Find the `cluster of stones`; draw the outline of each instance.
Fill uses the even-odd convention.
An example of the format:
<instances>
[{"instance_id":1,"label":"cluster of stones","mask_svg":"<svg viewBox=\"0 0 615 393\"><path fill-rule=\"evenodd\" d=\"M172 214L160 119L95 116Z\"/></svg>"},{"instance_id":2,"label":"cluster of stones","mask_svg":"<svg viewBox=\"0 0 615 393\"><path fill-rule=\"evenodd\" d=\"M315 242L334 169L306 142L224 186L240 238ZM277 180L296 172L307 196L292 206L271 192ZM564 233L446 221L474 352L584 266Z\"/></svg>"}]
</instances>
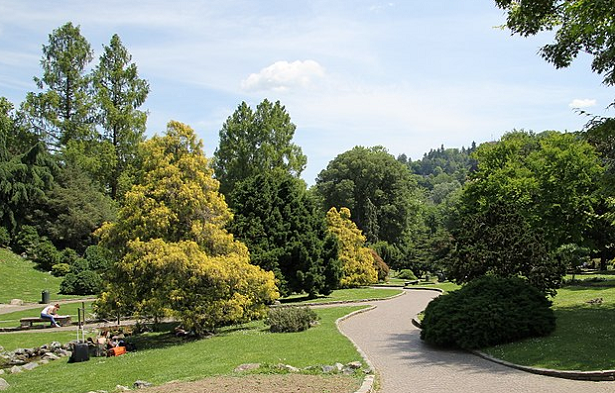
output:
<instances>
[{"instance_id":1,"label":"cluster of stones","mask_svg":"<svg viewBox=\"0 0 615 393\"><path fill-rule=\"evenodd\" d=\"M325 374L338 373L346 375L351 375L358 371L362 366L361 362L355 361L356 362L351 362L345 365L341 363L336 363L333 365L311 366L301 369L290 365L280 364L273 366L274 369L294 373L298 373L302 371L310 371L319 370ZM234 369L234 372L239 373L254 370L261 368L261 363L247 363L239 366ZM370 373L372 370L365 370L365 373Z\"/></svg>"},{"instance_id":2,"label":"cluster of stones","mask_svg":"<svg viewBox=\"0 0 615 393\"><path fill-rule=\"evenodd\" d=\"M22 348L8 352L4 352L4 348L0 347L0 363L2 363L4 368L0 368L0 375L7 373L13 374L34 369L40 365L45 364L51 361L71 356L70 346L61 344L58 342L52 342L51 344L42 346L37 348ZM0 390L6 390L10 385L2 378L0 378Z\"/></svg>"},{"instance_id":3,"label":"cluster of stones","mask_svg":"<svg viewBox=\"0 0 615 393\"><path fill-rule=\"evenodd\" d=\"M36 348L21 348L8 352L0 352L0 357L6 368L0 369L0 374L7 372L12 374L28 370L32 370L41 364L45 364L51 361L71 356L71 349L70 345L63 345L58 342L53 342ZM0 351L4 350L0 347Z\"/></svg>"}]
</instances>

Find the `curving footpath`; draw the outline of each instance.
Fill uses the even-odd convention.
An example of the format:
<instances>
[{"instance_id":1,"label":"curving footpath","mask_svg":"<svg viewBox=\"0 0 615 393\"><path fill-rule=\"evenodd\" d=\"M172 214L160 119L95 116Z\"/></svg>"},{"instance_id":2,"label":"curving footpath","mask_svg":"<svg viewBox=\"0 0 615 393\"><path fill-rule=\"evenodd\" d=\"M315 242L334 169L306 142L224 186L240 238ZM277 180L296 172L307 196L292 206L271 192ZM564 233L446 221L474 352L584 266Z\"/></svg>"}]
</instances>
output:
<instances>
[{"instance_id":1,"label":"curving footpath","mask_svg":"<svg viewBox=\"0 0 615 393\"><path fill-rule=\"evenodd\" d=\"M377 370L380 386L379 393L440 392L454 393L459 392L486 393L501 392L538 393L574 393L615 392L615 382L597 382L569 380L532 374L507 367L486 360L466 352L430 348L419 339L420 331L412 325L411 319L426 307L427 303L439 294L431 291L406 290L406 294L390 300L377 302L377 307L369 312L361 313L339 323L340 330L353 340L363 351Z\"/></svg>"}]
</instances>

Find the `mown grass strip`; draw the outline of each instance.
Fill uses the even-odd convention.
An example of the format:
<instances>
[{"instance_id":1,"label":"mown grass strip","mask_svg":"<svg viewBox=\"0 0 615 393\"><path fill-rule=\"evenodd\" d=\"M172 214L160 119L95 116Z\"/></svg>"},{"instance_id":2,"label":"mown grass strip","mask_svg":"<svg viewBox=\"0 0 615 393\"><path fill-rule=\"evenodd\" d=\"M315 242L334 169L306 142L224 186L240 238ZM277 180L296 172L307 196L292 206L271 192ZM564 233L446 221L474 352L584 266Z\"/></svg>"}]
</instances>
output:
<instances>
[{"instance_id":1,"label":"mown grass strip","mask_svg":"<svg viewBox=\"0 0 615 393\"><path fill-rule=\"evenodd\" d=\"M554 299L554 309L557 319L557 327L554 333L547 337L529 339L514 343L483 349L484 352L494 357L525 366L563 370L575 370L586 371L615 369L615 346L610 344L615 340L615 288L577 287L566 287L558 291L558 295ZM602 298L602 304L591 304L587 302Z\"/></svg>"},{"instance_id":2,"label":"mown grass strip","mask_svg":"<svg viewBox=\"0 0 615 393\"><path fill-rule=\"evenodd\" d=\"M340 334L335 325L336 319L362 307L336 307L316 310L321 319L319 325L301 333L269 333L263 322L255 322L241 326L228 328L211 338L191 341L179 340L172 335L150 334L140 337L139 350L116 358L94 358L86 362L70 364L63 360L56 361L24 373L4 376L13 391L24 393L49 393L53 392L76 393L99 390L113 391L118 384L130 386L139 379L158 384L174 380L194 380L217 375L232 375L235 367L241 363L288 364L301 368L313 365L332 364L336 362L346 363L362 359L348 339Z\"/></svg>"}]
</instances>

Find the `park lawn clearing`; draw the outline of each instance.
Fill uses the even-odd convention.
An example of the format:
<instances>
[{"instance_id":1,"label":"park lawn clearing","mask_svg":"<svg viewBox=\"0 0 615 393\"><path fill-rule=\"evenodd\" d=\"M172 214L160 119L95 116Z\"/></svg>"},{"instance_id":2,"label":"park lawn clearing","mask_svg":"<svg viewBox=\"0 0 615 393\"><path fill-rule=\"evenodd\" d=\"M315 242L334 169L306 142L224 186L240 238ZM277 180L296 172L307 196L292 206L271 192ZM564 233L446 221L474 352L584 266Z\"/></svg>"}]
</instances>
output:
<instances>
[{"instance_id":1,"label":"park lawn clearing","mask_svg":"<svg viewBox=\"0 0 615 393\"><path fill-rule=\"evenodd\" d=\"M372 288L362 287L364 288L341 289L332 291L331 295L325 296L321 296L311 299L306 295L294 295L280 299L280 303L297 305L306 304L321 304L335 302L346 302L359 301L367 299L386 299L404 292L402 289L386 288Z\"/></svg>"},{"instance_id":2,"label":"park lawn clearing","mask_svg":"<svg viewBox=\"0 0 615 393\"><path fill-rule=\"evenodd\" d=\"M42 299L42 290L48 290L50 294L50 298L52 302L60 299L67 299L78 298L81 296L71 295L60 295L59 290L62 277L56 277L48 273L37 270L34 262L24 259L7 249L0 248L0 303L8 304L13 299L20 299L26 302L38 302Z\"/></svg>"},{"instance_id":3,"label":"park lawn clearing","mask_svg":"<svg viewBox=\"0 0 615 393\"><path fill-rule=\"evenodd\" d=\"M582 371L609 370L615 369L615 346L611 345L615 340L615 288L570 286L559 290L555 298L553 307L557 320L557 326L554 333L546 337L528 339L513 343L501 345L483 349L484 352L496 358L513 363L532 367L562 370L578 370ZM604 299L602 304L591 304L587 302L600 298Z\"/></svg>"},{"instance_id":4,"label":"park lawn clearing","mask_svg":"<svg viewBox=\"0 0 615 393\"><path fill-rule=\"evenodd\" d=\"M21 318L32 317L39 317L41 310L47 305L40 305L40 307L3 314L0 314L0 328L19 327ZM62 304L58 313L60 315L70 315L73 322L77 322L78 313L77 309L82 307L82 302L76 302L72 303L66 303ZM85 305L86 319L92 319L92 305L93 301L86 301ZM49 325L49 323L38 323L34 326L41 325Z\"/></svg>"},{"instance_id":5,"label":"park lawn clearing","mask_svg":"<svg viewBox=\"0 0 615 393\"><path fill-rule=\"evenodd\" d=\"M4 349L6 351L12 351L19 348L33 348L56 341L62 343L67 343L77 338L77 326L64 328L60 331L51 331L39 330L37 329L27 333L0 333L0 344Z\"/></svg>"},{"instance_id":6,"label":"park lawn clearing","mask_svg":"<svg viewBox=\"0 0 615 393\"><path fill-rule=\"evenodd\" d=\"M295 333L270 333L262 321L221 329L214 337L198 340L181 340L168 333L152 333L136 336L137 351L115 358L92 358L86 362L70 364L63 360L55 361L24 373L4 375L12 390L22 393L49 393L53 392L74 393L101 390L113 391L117 385L131 386L137 380L144 380L157 385L172 381L193 381L215 376L234 376L233 369L242 363L260 363L266 365L286 364L301 368L339 362L344 364L362 359L350 341L338 331L335 322L338 318L365 307L331 307L316 311L320 317L320 324L303 332ZM360 381L360 372L354 378Z\"/></svg>"}]
</instances>

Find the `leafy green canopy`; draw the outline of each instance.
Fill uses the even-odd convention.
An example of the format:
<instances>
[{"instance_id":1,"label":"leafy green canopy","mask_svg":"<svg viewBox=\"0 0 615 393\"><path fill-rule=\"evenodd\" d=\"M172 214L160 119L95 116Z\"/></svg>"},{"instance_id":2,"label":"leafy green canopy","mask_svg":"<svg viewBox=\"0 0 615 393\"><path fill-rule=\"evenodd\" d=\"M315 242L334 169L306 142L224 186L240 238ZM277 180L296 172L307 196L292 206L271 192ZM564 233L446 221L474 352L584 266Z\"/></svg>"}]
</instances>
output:
<instances>
[{"instance_id":1,"label":"leafy green canopy","mask_svg":"<svg viewBox=\"0 0 615 393\"><path fill-rule=\"evenodd\" d=\"M525 36L534 35L545 30L556 30L554 42L542 47L541 54L547 61L553 63L557 68L568 67L581 51L593 56L592 71L604 75L603 81L607 85L615 85L615 31L613 27L615 23L615 0L495 0L496 5L508 13L506 25L514 34Z\"/></svg>"},{"instance_id":2,"label":"leafy green canopy","mask_svg":"<svg viewBox=\"0 0 615 393\"><path fill-rule=\"evenodd\" d=\"M235 216L229 228L236 237L245 243L250 251L252 263L275 273L279 289L283 295L305 292L313 296L319 293L327 295L339 285L340 271L335 240L327 236L325 220L309 197L302 181L283 171L263 173L237 183L230 199Z\"/></svg>"},{"instance_id":3,"label":"leafy green canopy","mask_svg":"<svg viewBox=\"0 0 615 393\"><path fill-rule=\"evenodd\" d=\"M316 191L322 197L324 209L347 207L353 212L353 220L365 235L370 244L382 240L399 246L414 229L417 223L418 197L416 193L417 185L407 166L398 161L381 146L367 148L358 146L339 155L330 162L325 170L321 171L316 180Z\"/></svg>"},{"instance_id":4,"label":"leafy green canopy","mask_svg":"<svg viewBox=\"0 0 615 393\"><path fill-rule=\"evenodd\" d=\"M581 245L590 242L589 235L592 227L599 180L603 170L595 152L588 144L574 135L548 132L539 135L523 132L512 132L504 136L499 142L481 145L475 154L479 167L464 188L460 200L459 211L452 229L455 240L455 249L450 271L458 282L467 282L481 275L489 273L501 276L524 275L540 289L550 292L559 286L563 267L560 263L552 258L551 253L563 244L574 243Z\"/></svg>"},{"instance_id":5,"label":"leafy green canopy","mask_svg":"<svg viewBox=\"0 0 615 393\"><path fill-rule=\"evenodd\" d=\"M213 173L193 130L184 124L172 121L168 124L167 133L162 137L155 136L143 144L143 172L137 182L125 196L116 222L107 224L100 230L101 244L114 252L116 260L112 267L106 290L101 296L98 311L110 313L135 313L142 316L159 316L171 315L181 318L185 326L199 334L222 324L249 320L264 315L266 305L278 297L273 274L250 264L247 248L224 229L233 217L223 198L218 192L218 182L212 178Z\"/></svg>"},{"instance_id":6,"label":"leafy green canopy","mask_svg":"<svg viewBox=\"0 0 615 393\"><path fill-rule=\"evenodd\" d=\"M243 101L234 113L227 119L219 133L220 137L219 145L214 154L215 159L213 165L216 177L220 182L220 190L223 194L229 196L236 183L257 174L279 168L296 177L300 176L305 167L307 160L300 147L291 142L296 128L284 106L278 101L273 104L265 99L254 111Z\"/></svg>"}]
</instances>

